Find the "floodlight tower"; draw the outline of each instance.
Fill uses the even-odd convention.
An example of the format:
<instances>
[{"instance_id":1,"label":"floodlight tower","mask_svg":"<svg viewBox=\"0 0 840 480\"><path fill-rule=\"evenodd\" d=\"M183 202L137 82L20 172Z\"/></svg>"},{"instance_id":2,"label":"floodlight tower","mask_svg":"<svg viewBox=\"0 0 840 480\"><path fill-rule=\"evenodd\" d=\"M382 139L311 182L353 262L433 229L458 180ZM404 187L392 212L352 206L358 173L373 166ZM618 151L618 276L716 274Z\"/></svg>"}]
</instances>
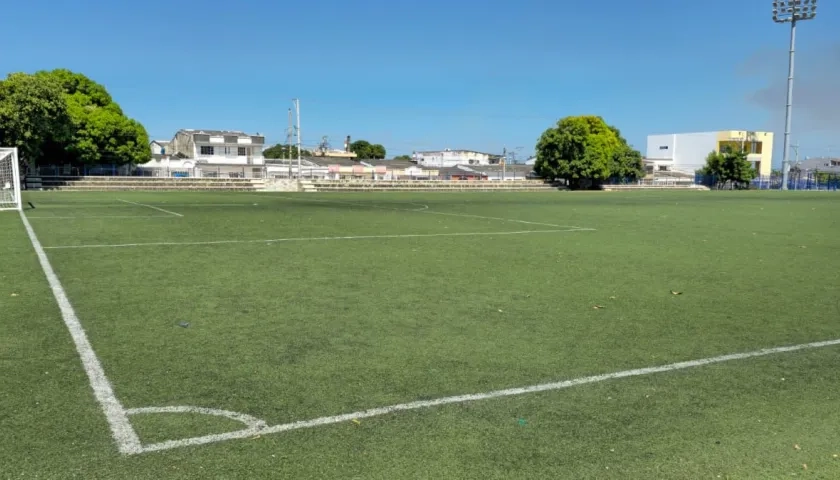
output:
<instances>
[{"instance_id":1,"label":"floodlight tower","mask_svg":"<svg viewBox=\"0 0 840 480\"><path fill-rule=\"evenodd\" d=\"M791 27L790 36L789 61L789 68L787 84L787 92L782 170L783 170L783 178L782 189L787 191L789 164L790 137L794 71L795 37L797 22L812 19L816 17L817 0L773 0L773 22L780 23L790 23Z\"/></svg>"}]
</instances>

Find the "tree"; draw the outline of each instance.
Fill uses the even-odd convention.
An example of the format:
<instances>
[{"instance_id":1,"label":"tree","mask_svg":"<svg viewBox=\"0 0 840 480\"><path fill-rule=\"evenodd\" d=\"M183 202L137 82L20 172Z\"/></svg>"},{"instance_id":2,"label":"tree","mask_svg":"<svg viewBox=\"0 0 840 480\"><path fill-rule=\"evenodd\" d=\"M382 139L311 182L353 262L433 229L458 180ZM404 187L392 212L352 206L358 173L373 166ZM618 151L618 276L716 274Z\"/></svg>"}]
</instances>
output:
<instances>
[{"instance_id":1,"label":"tree","mask_svg":"<svg viewBox=\"0 0 840 480\"><path fill-rule=\"evenodd\" d=\"M380 144L372 144L365 140L358 140L351 143L350 148L351 152L356 153L357 159L384 159L386 156L386 150L384 146Z\"/></svg>"},{"instance_id":2,"label":"tree","mask_svg":"<svg viewBox=\"0 0 840 480\"><path fill-rule=\"evenodd\" d=\"M566 117L558 121L555 127L547 129L539 138L536 148L537 158L535 162L535 171L546 179L562 178L573 188L584 188L596 186L608 178L625 179L634 179L644 175L640 153L632 148L621 135L619 130L607 124L598 116L587 115Z\"/></svg>"},{"instance_id":3,"label":"tree","mask_svg":"<svg viewBox=\"0 0 840 480\"><path fill-rule=\"evenodd\" d=\"M148 135L144 127L138 122L125 116L120 106L115 103L105 87L81 74L64 69L36 72L35 77L49 78L61 85L67 102L74 134L64 149L66 153L65 162L73 164L96 164L100 163L127 164L146 163L151 157Z\"/></svg>"},{"instance_id":4,"label":"tree","mask_svg":"<svg viewBox=\"0 0 840 480\"><path fill-rule=\"evenodd\" d=\"M742 149L738 150L722 149L721 152L712 152L707 156L705 166L697 172L704 175L709 183L713 183L716 188L721 189L727 186L737 188L744 188L749 186L750 181L756 177L757 173L748 160L746 151Z\"/></svg>"},{"instance_id":5,"label":"tree","mask_svg":"<svg viewBox=\"0 0 840 480\"><path fill-rule=\"evenodd\" d=\"M21 73L13 73L8 76L6 80L0 81L0 145L18 147L21 158L31 163L37 162L52 145L65 143L70 139L72 132L68 106L59 83L50 79L37 77Z\"/></svg>"},{"instance_id":6,"label":"tree","mask_svg":"<svg viewBox=\"0 0 840 480\"><path fill-rule=\"evenodd\" d=\"M263 151L263 156L267 159L278 159L291 158L296 159L298 150L296 145L292 145L290 146L282 144L277 144ZM301 149L301 156L307 157L312 156L312 152L305 149ZM292 155L289 155L290 151Z\"/></svg>"},{"instance_id":7,"label":"tree","mask_svg":"<svg viewBox=\"0 0 840 480\"><path fill-rule=\"evenodd\" d=\"M0 111L10 114L17 112L17 119L0 112L0 133L0 140L19 146L25 157L32 163L61 163L78 165L104 163L120 164L133 163L144 163L150 159L149 139L145 129L140 123L125 116L122 110L103 86L81 74L64 69L50 71L40 71L32 75L20 73L11 75L6 81L0 83ZM22 95L20 85L29 85L28 93Z\"/></svg>"},{"instance_id":8,"label":"tree","mask_svg":"<svg viewBox=\"0 0 840 480\"><path fill-rule=\"evenodd\" d=\"M401 155L394 157L394 160L409 161L413 160L412 156L403 154L405 155Z\"/></svg>"}]
</instances>

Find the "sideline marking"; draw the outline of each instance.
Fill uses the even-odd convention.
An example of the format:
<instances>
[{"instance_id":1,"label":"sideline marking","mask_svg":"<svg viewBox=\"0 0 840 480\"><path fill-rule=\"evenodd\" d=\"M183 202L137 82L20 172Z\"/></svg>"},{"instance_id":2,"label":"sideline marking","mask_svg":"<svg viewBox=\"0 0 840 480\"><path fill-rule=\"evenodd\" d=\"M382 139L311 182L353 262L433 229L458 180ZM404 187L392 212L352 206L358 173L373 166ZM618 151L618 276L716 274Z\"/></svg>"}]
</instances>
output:
<instances>
[{"instance_id":1,"label":"sideline marking","mask_svg":"<svg viewBox=\"0 0 840 480\"><path fill-rule=\"evenodd\" d=\"M100 362L93 349L66 293L51 265L45 252L25 214L21 210L20 215L27 233L59 307L65 324L70 333L95 396L109 424L114 439L120 452L124 454L142 453L142 445L136 432L131 424L125 409L116 396Z\"/></svg>"},{"instance_id":2,"label":"sideline marking","mask_svg":"<svg viewBox=\"0 0 840 480\"><path fill-rule=\"evenodd\" d=\"M183 217L184 215L151 205L138 203L120 199L117 199L118 201L134 205L146 207L176 216Z\"/></svg>"},{"instance_id":3,"label":"sideline marking","mask_svg":"<svg viewBox=\"0 0 840 480\"><path fill-rule=\"evenodd\" d=\"M31 216L27 218L32 219L73 219L118 218L124 219L127 218L172 218L172 215L104 215L100 216L94 215L83 215L81 216Z\"/></svg>"},{"instance_id":4,"label":"sideline marking","mask_svg":"<svg viewBox=\"0 0 840 480\"><path fill-rule=\"evenodd\" d=\"M149 204L143 205L151 207L155 206L160 207L250 207L255 206L251 203L177 203L170 204L165 202L160 204ZM88 208L92 209L99 208L131 208L135 205L129 204L103 204L99 205L95 204L48 204L41 203L45 209L79 209Z\"/></svg>"},{"instance_id":5,"label":"sideline marking","mask_svg":"<svg viewBox=\"0 0 840 480\"><path fill-rule=\"evenodd\" d=\"M262 196L262 198L280 198L290 200L300 200L314 202L319 202L341 204L363 207L377 208L381 209L429 214L483 219L501 221L561 228L584 229L583 227L545 223L498 217L494 217L459 213L441 212L429 210L427 205L412 203L407 203L411 205L423 205L426 209L410 209L390 207L386 207L374 204L365 204L352 202L333 200L276 196L265 197L259 194L248 194L255 196Z\"/></svg>"},{"instance_id":6,"label":"sideline marking","mask_svg":"<svg viewBox=\"0 0 840 480\"><path fill-rule=\"evenodd\" d=\"M547 233L557 233L566 232L589 231L595 229L557 229L555 230L536 230L489 232L438 233L428 234L402 234L347 236L319 237L300 237L253 240L228 240L184 242L156 242L142 243L74 245L54 246L42 247L46 249L72 249L95 248L118 248L152 246L183 246L206 245L238 244L249 243L265 243L307 241L351 240L382 239L418 238L441 237L474 236L515 235Z\"/></svg>"},{"instance_id":7,"label":"sideline marking","mask_svg":"<svg viewBox=\"0 0 840 480\"><path fill-rule=\"evenodd\" d=\"M143 445L141 451L132 453L145 453L251 437L257 434L262 435L335 424L359 419L385 415L396 412L421 409L443 405L477 401L547 391L558 390L580 385L603 382L608 380L660 373L731 361L830 346L840 345L840 339L788 346L768 348L750 352L731 354L695 360L672 363L667 365L628 370L530 386L498 390L482 393L445 397L432 400L417 401L376 408L350 413L265 427L251 426L245 429L226 433L202 436ZM172 407L176 408L195 408L193 407Z\"/></svg>"}]
</instances>

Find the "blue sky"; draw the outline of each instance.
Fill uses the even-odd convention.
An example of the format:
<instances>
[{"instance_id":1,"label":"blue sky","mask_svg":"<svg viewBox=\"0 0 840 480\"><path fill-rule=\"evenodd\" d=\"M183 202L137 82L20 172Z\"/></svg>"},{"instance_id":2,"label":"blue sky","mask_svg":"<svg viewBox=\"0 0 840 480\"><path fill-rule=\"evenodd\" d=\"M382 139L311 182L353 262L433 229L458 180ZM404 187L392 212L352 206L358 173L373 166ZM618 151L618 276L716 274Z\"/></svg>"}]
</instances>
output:
<instances>
[{"instance_id":1,"label":"blue sky","mask_svg":"<svg viewBox=\"0 0 840 480\"><path fill-rule=\"evenodd\" d=\"M385 145L390 154L410 153L414 149L461 148L498 152L505 146L530 154L541 132L565 115L597 114L618 127L643 154L647 134L726 129L771 130L777 132L776 153L781 153L788 28L771 22L771 0L686 2L670 0L577 2L534 0L502 2L468 0L409 2L314 0L310 2L187 0L128 2L108 0L30 0L5 6L4 46L0 50L0 74L62 67L78 71L105 85L129 115L143 122L152 138L169 139L178 128L236 129L265 134L270 142L283 141L291 98L300 97L303 144L314 145L326 134L337 148L346 135ZM817 19L802 24L799 32L793 133L803 155L840 154L840 37L832 27L840 24L840 6L835 2L821 2Z\"/></svg>"}]
</instances>

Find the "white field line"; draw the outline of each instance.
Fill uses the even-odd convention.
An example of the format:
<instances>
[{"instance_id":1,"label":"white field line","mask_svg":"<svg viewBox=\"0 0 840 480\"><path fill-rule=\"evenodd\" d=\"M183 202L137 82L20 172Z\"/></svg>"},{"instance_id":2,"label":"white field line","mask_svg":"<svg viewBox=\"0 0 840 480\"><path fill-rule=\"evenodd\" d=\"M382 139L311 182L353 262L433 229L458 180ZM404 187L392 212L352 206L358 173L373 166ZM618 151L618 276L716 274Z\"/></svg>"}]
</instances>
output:
<instances>
[{"instance_id":1,"label":"white field line","mask_svg":"<svg viewBox=\"0 0 840 480\"><path fill-rule=\"evenodd\" d=\"M163 203L161 204L146 204L142 206L157 207L248 207L255 205L251 203L185 203L173 204ZM49 209L63 209L104 208L131 208L136 205L127 203L125 204L107 204L97 205L85 204L81 205L67 204L47 204L42 208Z\"/></svg>"},{"instance_id":2,"label":"white field line","mask_svg":"<svg viewBox=\"0 0 840 480\"><path fill-rule=\"evenodd\" d=\"M225 410L188 406L168 406L166 407L148 407L127 409L126 412L129 415L145 414L168 413L184 413L209 415L225 417L242 423L251 428L259 429L267 426L264 421L255 417L242 413Z\"/></svg>"},{"instance_id":3,"label":"white field line","mask_svg":"<svg viewBox=\"0 0 840 480\"><path fill-rule=\"evenodd\" d=\"M377 208L381 209L439 215L481 219L545 226L559 228L584 229L583 227L545 223L499 217L495 217L458 213L443 212L428 210L428 205L413 203L408 203L412 205L419 205L426 208L414 209L408 209L392 207L387 207L374 204L366 204L335 200L317 199L298 197L290 197L273 195L267 198L280 198L290 200L299 200L315 202L342 204L363 207ZM254 196L260 196L260 194L247 194ZM586 229L590 231L595 229Z\"/></svg>"},{"instance_id":4,"label":"white field line","mask_svg":"<svg viewBox=\"0 0 840 480\"><path fill-rule=\"evenodd\" d=\"M138 203L120 199L117 199L118 201L134 205L141 206L149 208L163 212L174 216L183 217L184 215L151 205Z\"/></svg>"},{"instance_id":5,"label":"white field line","mask_svg":"<svg viewBox=\"0 0 840 480\"><path fill-rule=\"evenodd\" d=\"M182 242L154 242L142 243L108 244L70 245L44 247L44 249L73 249L96 248L120 248L154 246L183 246L264 243L323 241L350 240L385 239L421 238L440 237L479 236L514 235L586 231L591 229L555 229L553 230L534 230L516 231L482 232L444 233L422 234L399 234L321 237L298 237L254 240L229 240Z\"/></svg>"},{"instance_id":6,"label":"white field line","mask_svg":"<svg viewBox=\"0 0 840 480\"><path fill-rule=\"evenodd\" d=\"M65 324L70 333L81 359L83 367L88 377L96 399L100 405L109 424L114 439L120 452L124 454L141 453L142 449L139 438L131 424L125 409L117 398L100 362L93 349L66 293L51 265L45 252L25 214L21 211L20 216L61 312Z\"/></svg>"},{"instance_id":7,"label":"white field line","mask_svg":"<svg viewBox=\"0 0 840 480\"><path fill-rule=\"evenodd\" d=\"M444 397L438 399L410 402L344 414L259 428L252 426L242 430L144 445L141 452L131 453L145 453L251 437L255 435L263 435L335 424L354 420L391 414L397 412L422 409L444 405L469 402L563 389L581 385L597 383L615 379L640 376L691 368L732 361L783 353L840 345L840 339L780 347L768 348L750 352L725 355L695 360L679 362L666 365L622 371L561 381L473 394ZM173 407L184 409L195 407Z\"/></svg>"},{"instance_id":8,"label":"white field line","mask_svg":"<svg viewBox=\"0 0 840 480\"><path fill-rule=\"evenodd\" d=\"M112 219L117 218L123 219L128 218L173 218L173 215L103 215L99 216L95 215L84 215L80 216L30 216L29 219L97 219L108 218Z\"/></svg>"}]
</instances>

